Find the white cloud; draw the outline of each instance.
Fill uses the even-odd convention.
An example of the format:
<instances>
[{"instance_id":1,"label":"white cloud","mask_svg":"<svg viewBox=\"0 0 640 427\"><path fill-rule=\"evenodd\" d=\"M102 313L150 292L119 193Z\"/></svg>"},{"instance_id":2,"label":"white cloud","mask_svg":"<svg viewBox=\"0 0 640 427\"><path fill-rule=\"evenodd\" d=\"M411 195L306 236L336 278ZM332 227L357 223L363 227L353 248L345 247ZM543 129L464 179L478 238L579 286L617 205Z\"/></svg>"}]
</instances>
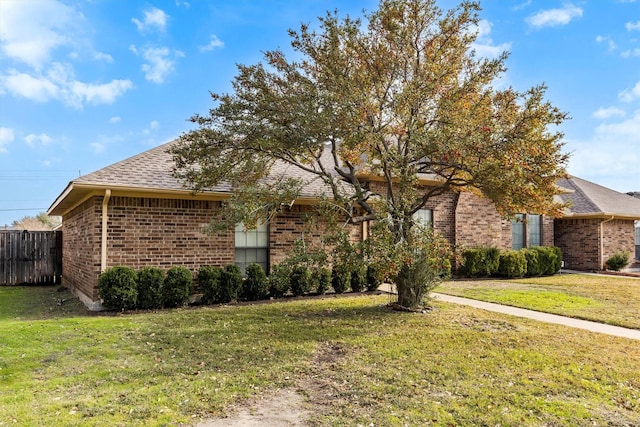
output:
<instances>
[{"instance_id":1,"label":"white cloud","mask_svg":"<svg viewBox=\"0 0 640 427\"><path fill-rule=\"evenodd\" d=\"M0 1L0 48L7 56L38 69L50 60L53 51L57 48L67 45L73 45L79 37L80 27L84 20L84 16L73 8L55 0L49 1Z\"/></svg>"},{"instance_id":2,"label":"white cloud","mask_svg":"<svg viewBox=\"0 0 640 427\"><path fill-rule=\"evenodd\" d=\"M144 16L142 21L135 18L130 19L136 26L140 32L146 32L155 29L159 31L164 32L166 27L168 16L165 12L158 8L152 7L152 8L144 12Z\"/></svg>"},{"instance_id":3,"label":"white cloud","mask_svg":"<svg viewBox=\"0 0 640 427\"><path fill-rule=\"evenodd\" d=\"M215 35L211 35L210 37L210 41L207 45L199 46L199 50L202 52L210 51L216 48L220 48L224 47L224 42L223 42Z\"/></svg>"},{"instance_id":4,"label":"white cloud","mask_svg":"<svg viewBox=\"0 0 640 427\"><path fill-rule=\"evenodd\" d=\"M638 21L634 23L630 22L628 22L625 24L625 28L629 31L635 31L633 30L640 31L640 21Z\"/></svg>"},{"instance_id":5,"label":"white cloud","mask_svg":"<svg viewBox=\"0 0 640 427\"><path fill-rule=\"evenodd\" d=\"M596 35L596 42L601 43L606 43L608 47L608 52L612 52L616 50L617 46L613 40L610 37L606 36L602 36L598 35L597 37Z\"/></svg>"},{"instance_id":6,"label":"white cloud","mask_svg":"<svg viewBox=\"0 0 640 427\"><path fill-rule=\"evenodd\" d=\"M183 52L177 50L173 51L166 47L154 48L147 48L140 50L133 45L131 45L129 49L135 54L141 56L146 62L140 67L145 74L145 79L152 82L159 84L163 83L168 76L170 74L175 71L175 59L184 56Z\"/></svg>"},{"instance_id":7,"label":"white cloud","mask_svg":"<svg viewBox=\"0 0 640 427\"><path fill-rule=\"evenodd\" d=\"M516 11L524 9L531 5L532 1L533 0L527 0L523 2L512 7L512 10Z\"/></svg>"},{"instance_id":8,"label":"white cloud","mask_svg":"<svg viewBox=\"0 0 640 427\"><path fill-rule=\"evenodd\" d=\"M101 52L96 52L94 55L94 59L101 61L106 61L104 62L112 63L113 62L113 58L111 55Z\"/></svg>"},{"instance_id":9,"label":"white cloud","mask_svg":"<svg viewBox=\"0 0 640 427\"><path fill-rule=\"evenodd\" d=\"M627 50L621 53L621 56L624 58L636 57L640 57L640 48L633 48L635 49Z\"/></svg>"},{"instance_id":10,"label":"white cloud","mask_svg":"<svg viewBox=\"0 0 640 427\"><path fill-rule=\"evenodd\" d=\"M145 136L150 136L151 134L156 132L159 128L160 124L159 122L154 120L149 123L148 127L143 130L142 133Z\"/></svg>"},{"instance_id":11,"label":"white cloud","mask_svg":"<svg viewBox=\"0 0 640 427\"><path fill-rule=\"evenodd\" d=\"M618 98L623 102L631 102L637 99L640 99L640 81L636 83L636 84L633 88L627 89L624 90L619 93Z\"/></svg>"},{"instance_id":12,"label":"white cloud","mask_svg":"<svg viewBox=\"0 0 640 427\"><path fill-rule=\"evenodd\" d=\"M96 138L96 140L88 144L93 150L94 154L99 154L104 153L109 145L115 144L121 142L125 139L123 136L119 135L108 136L103 134L99 134Z\"/></svg>"},{"instance_id":13,"label":"white cloud","mask_svg":"<svg viewBox=\"0 0 640 427\"><path fill-rule=\"evenodd\" d=\"M109 123L113 124L118 123L121 121L121 117L119 116L114 116L109 119Z\"/></svg>"},{"instance_id":14,"label":"white cloud","mask_svg":"<svg viewBox=\"0 0 640 427\"><path fill-rule=\"evenodd\" d=\"M542 10L533 15L529 16L525 20L528 24L535 28L540 28L548 26L552 27L555 26L561 26L569 24L572 19L582 16L583 10L580 8L571 4L568 4L561 8Z\"/></svg>"},{"instance_id":15,"label":"white cloud","mask_svg":"<svg viewBox=\"0 0 640 427\"><path fill-rule=\"evenodd\" d=\"M41 76L35 77L24 73L20 73L14 70L10 70L8 75L0 75L0 90L9 92L15 96L22 97L38 102L45 102L60 97L60 91L58 86L52 82L46 77Z\"/></svg>"},{"instance_id":16,"label":"white cloud","mask_svg":"<svg viewBox=\"0 0 640 427\"><path fill-rule=\"evenodd\" d=\"M70 98L74 100L72 103L81 105L82 103L95 104L112 104L116 99L134 86L130 80L112 80L111 82L102 84L89 84L77 81L70 82L71 96Z\"/></svg>"},{"instance_id":17,"label":"white cloud","mask_svg":"<svg viewBox=\"0 0 640 427\"><path fill-rule=\"evenodd\" d=\"M597 127L590 141L574 141L568 143L568 148L573 150L568 171L575 175L587 178L594 177L596 182L607 181L607 186L618 189L618 191L631 191L640 181L640 151L632 148L640 146L640 109L630 117L625 120L615 123L602 124Z\"/></svg>"},{"instance_id":18,"label":"white cloud","mask_svg":"<svg viewBox=\"0 0 640 427\"><path fill-rule=\"evenodd\" d=\"M606 119L614 117L623 117L626 115L625 111L615 107L609 107L607 108L600 108L593 113L593 117L599 119Z\"/></svg>"},{"instance_id":19,"label":"white cloud","mask_svg":"<svg viewBox=\"0 0 640 427\"><path fill-rule=\"evenodd\" d=\"M46 102L50 100L58 100L71 107L81 110L85 104L112 104L116 98L133 88L131 80L113 80L108 83L99 84L81 82L75 79L72 67L67 64L53 63L46 74L39 74L34 76L11 69L7 75L0 75L0 91L6 91L17 97L21 97L38 102Z\"/></svg>"},{"instance_id":20,"label":"white cloud","mask_svg":"<svg viewBox=\"0 0 640 427\"><path fill-rule=\"evenodd\" d=\"M477 27L477 38L473 45L473 47L479 57L496 58L504 52L509 50L512 44L508 43L504 43L497 45L495 45L491 37L492 23L486 20L480 20Z\"/></svg>"},{"instance_id":21,"label":"white cloud","mask_svg":"<svg viewBox=\"0 0 640 427\"><path fill-rule=\"evenodd\" d=\"M7 152L6 146L12 142L13 142L15 137L14 134L14 130L11 128L4 127L0 127L0 153Z\"/></svg>"},{"instance_id":22,"label":"white cloud","mask_svg":"<svg viewBox=\"0 0 640 427\"><path fill-rule=\"evenodd\" d=\"M29 147L34 147L38 144L43 146L47 146L53 142L53 139L46 134L42 133L38 135L32 134L27 135L24 139L26 143Z\"/></svg>"}]
</instances>

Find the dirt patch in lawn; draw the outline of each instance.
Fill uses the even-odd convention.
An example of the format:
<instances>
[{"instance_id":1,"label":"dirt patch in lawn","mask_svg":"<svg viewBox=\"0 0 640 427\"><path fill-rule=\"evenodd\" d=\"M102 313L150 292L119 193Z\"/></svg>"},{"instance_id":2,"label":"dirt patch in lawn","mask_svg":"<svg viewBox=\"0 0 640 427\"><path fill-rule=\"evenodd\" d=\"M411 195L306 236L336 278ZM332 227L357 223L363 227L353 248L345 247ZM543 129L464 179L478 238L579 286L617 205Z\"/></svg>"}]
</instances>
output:
<instances>
[{"instance_id":1,"label":"dirt patch in lawn","mask_svg":"<svg viewBox=\"0 0 640 427\"><path fill-rule=\"evenodd\" d=\"M206 420L198 423L196 427L255 427L262 426L283 427L306 426L311 425L311 415L323 413L326 409L339 401L341 385L331 380L329 375L324 375L335 368L344 358L347 353L347 347L337 343L323 343L316 352L313 357L309 375L298 380L295 387L279 390L272 394L259 396L249 401L241 403L230 409L230 417Z\"/></svg>"},{"instance_id":2,"label":"dirt patch in lawn","mask_svg":"<svg viewBox=\"0 0 640 427\"><path fill-rule=\"evenodd\" d=\"M198 424L197 427L248 427L271 426L277 427L294 426L306 426L310 413L305 406L305 399L300 393L293 389L287 389L278 391L272 395L254 399L234 409L234 413L230 417L204 421Z\"/></svg>"}]
</instances>

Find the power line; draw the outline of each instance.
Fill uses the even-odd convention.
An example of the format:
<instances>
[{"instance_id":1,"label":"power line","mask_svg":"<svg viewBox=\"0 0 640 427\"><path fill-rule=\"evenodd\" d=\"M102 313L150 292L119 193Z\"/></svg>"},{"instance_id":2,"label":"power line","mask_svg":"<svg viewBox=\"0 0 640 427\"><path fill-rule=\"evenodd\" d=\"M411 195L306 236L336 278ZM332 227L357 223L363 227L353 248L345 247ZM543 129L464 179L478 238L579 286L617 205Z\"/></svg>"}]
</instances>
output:
<instances>
[{"instance_id":1,"label":"power line","mask_svg":"<svg viewBox=\"0 0 640 427\"><path fill-rule=\"evenodd\" d=\"M0 212L19 211L25 211L42 210L46 210L49 208L14 208L10 209L0 209Z\"/></svg>"}]
</instances>

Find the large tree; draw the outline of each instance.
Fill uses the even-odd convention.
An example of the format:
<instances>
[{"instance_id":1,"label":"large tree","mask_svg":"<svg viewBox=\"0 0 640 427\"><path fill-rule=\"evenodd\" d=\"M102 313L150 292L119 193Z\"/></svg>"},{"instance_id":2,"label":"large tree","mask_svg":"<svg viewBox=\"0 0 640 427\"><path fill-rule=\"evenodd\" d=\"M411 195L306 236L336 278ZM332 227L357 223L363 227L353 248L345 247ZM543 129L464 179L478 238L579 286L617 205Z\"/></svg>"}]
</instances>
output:
<instances>
[{"instance_id":1,"label":"large tree","mask_svg":"<svg viewBox=\"0 0 640 427\"><path fill-rule=\"evenodd\" d=\"M421 297L401 273L410 266L415 250L415 223L412 217L429 199L446 192L467 189L490 199L505 217L520 212L534 212L556 215L561 207L553 201L556 180L565 174L567 156L562 153L561 133L556 128L567 116L546 100L543 84L521 92L511 87L500 89L507 53L495 58L478 57L472 48L478 33L480 4L467 1L446 12L437 7L435 0L380 0L379 8L361 19L339 18L337 11L325 14L316 30L303 24L298 31L289 30L296 59L288 59L280 49L264 53L264 62L249 66L240 65L231 94L212 94L215 105L207 115L195 115L192 120L199 128L183 135L172 150L176 164L175 174L195 190L204 190L227 181L235 191L227 218L251 224L262 207L292 200L302 185L297 179L268 180L274 165L284 163L319 178L329 190L328 200L351 223L374 220L378 226L378 234L386 243L385 250L405 254L404 262L395 266L400 305L417 306ZM385 190L375 191L365 184L367 177L383 180ZM431 186L421 185L428 176Z\"/></svg>"}]
</instances>

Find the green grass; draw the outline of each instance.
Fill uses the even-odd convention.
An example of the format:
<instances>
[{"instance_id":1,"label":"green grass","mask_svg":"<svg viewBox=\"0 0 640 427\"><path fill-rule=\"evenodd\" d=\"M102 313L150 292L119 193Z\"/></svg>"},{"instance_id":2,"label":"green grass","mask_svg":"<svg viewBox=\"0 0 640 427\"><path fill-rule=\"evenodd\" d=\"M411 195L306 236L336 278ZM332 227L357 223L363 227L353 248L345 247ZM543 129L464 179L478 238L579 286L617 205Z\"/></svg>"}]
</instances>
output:
<instances>
[{"instance_id":1,"label":"green grass","mask_svg":"<svg viewBox=\"0 0 640 427\"><path fill-rule=\"evenodd\" d=\"M185 309L111 316L86 316L81 312L41 317L33 306L29 316L5 315L3 311L34 289L14 288L0 293L0 343L0 425L104 426L123 425L184 425L202 418L226 415L232 405L254 396L270 396L275 389L294 388L307 395L313 410L313 425L508 425L533 426L640 425L640 352L635 341L521 319L439 302L427 315L389 311L386 296L366 296L302 300L232 307Z\"/></svg>"},{"instance_id":2,"label":"green grass","mask_svg":"<svg viewBox=\"0 0 640 427\"><path fill-rule=\"evenodd\" d=\"M574 274L564 274L546 277L509 280L460 280L445 282L438 288L437 292L546 312L636 329L640 329L640 279L633 278L597 276Z\"/></svg>"}]
</instances>

